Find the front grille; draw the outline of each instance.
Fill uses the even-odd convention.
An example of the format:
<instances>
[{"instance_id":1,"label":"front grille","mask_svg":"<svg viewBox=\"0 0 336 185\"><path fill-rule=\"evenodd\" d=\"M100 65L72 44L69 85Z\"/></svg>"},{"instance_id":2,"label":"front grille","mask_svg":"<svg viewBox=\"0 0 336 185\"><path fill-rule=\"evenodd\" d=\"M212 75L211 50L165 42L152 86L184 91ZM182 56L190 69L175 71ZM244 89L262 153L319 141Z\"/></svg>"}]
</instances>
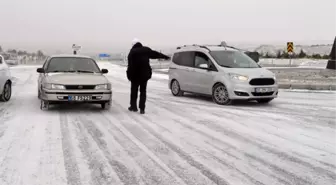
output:
<instances>
[{"instance_id":1,"label":"front grille","mask_svg":"<svg viewBox=\"0 0 336 185\"><path fill-rule=\"evenodd\" d=\"M68 90L91 90L95 88L95 85L65 85L65 88Z\"/></svg>"},{"instance_id":2,"label":"front grille","mask_svg":"<svg viewBox=\"0 0 336 185\"><path fill-rule=\"evenodd\" d=\"M273 85L275 84L275 80L272 78L254 78L256 79L251 79L249 83L250 83L250 85L258 86L267 85Z\"/></svg>"},{"instance_id":3,"label":"front grille","mask_svg":"<svg viewBox=\"0 0 336 185\"><path fill-rule=\"evenodd\" d=\"M269 92L261 93L252 92L252 95L255 96L269 96L273 95L274 91L273 92Z\"/></svg>"}]
</instances>

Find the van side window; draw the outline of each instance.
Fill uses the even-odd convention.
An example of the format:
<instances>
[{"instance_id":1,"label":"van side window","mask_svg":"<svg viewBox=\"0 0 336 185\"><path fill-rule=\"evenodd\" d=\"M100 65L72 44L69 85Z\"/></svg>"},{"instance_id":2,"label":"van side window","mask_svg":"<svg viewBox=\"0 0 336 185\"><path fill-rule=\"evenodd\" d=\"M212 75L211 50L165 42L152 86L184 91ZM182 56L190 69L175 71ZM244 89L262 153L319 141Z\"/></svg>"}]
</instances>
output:
<instances>
[{"instance_id":1,"label":"van side window","mask_svg":"<svg viewBox=\"0 0 336 185\"><path fill-rule=\"evenodd\" d=\"M194 65L194 52L184 51L186 52L181 52L175 53L173 58L173 62L179 65L189 67L193 67Z\"/></svg>"},{"instance_id":2,"label":"van side window","mask_svg":"<svg viewBox=\"0 0 336 185\"><path fill-rule=\"evenodd\" d=\"M172 62L178 65L182 65L181 64L179 57L180 56L179 53L176 53L173 55Z\"/></svg>"},{"instance_id":3,"label":"van side window","mask_svg":"<svg viewBox=\"0 0 336 185\"><path fill-rule=\"evenodd\" d=\"M211 61L209 57L208 56L201 52L196 52L195 57L195 62L194 64L197 69L201 64L206 64L210 66L211 66Z\"/></svg>"},{"instance_id":4,"label":"van side window","mask_svg":"<svg viewBox=\"0 0 336 185\"><path fill-rule=\"evenodd\" d=\"M203 64L208 64L209 68L214 71L218 71L217 69L209 57L205 54L201 52L196 52L195 55L195 59L194 64L195 68L200 68L200 65Z\"/></svg>"}]
</instances>

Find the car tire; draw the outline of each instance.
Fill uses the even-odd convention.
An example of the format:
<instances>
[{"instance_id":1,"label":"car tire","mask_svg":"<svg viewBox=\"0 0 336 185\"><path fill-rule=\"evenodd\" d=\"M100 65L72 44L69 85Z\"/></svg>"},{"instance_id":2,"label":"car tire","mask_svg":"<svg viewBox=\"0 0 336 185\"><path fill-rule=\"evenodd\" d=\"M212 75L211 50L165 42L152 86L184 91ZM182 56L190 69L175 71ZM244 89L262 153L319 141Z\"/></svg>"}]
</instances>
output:
<instances>
[{"instance_id":1,"label":"car tire","mask_svg":"<svg viewBox=\"0 0 336 185\"><path fill-rule=\"evenodd\" d=\"M111 107L111 102L104 102L106 103L101 103L101 108L104 109L110 109Z\"/></svg>"},{"instance_id":2,"label":"car tire","mask_svg":"<svg viewBox=\"0 0 336 185\"><path fill-rule=\"evenodd\" d=\"M265 104L270 102L274 99L273 98L270 98L266 99L258 99L257 102L263 104Z\"/></svg>"},{"instance_id":3,"label":"car tire","mask_svg":"<svg viewBox=\"0 0 336 185\"><path fill-rule=\"evenodd\" d=\"M39 89L38 92L38 99L41 99L41 93Z\"/></svg>"},{"instance_id":4,"label":"car tire","mask_svg":"<svg viewBox=\"0 0 336 185\"><path fill-rule=\"evenodd\" d=\"M40 102L40 109L42 110L46 110L44 109L48 110L50 105L50 103L48 101L42 100Z\"/></svg>"},{"instance_id":5,"label":"car tire","mask_svg":"<svg viewBox=\"0 0 336 185\"><path fill-rule=\"evenodd\" d=\"M3 90L0 95L0 101L2 102L6 102L10 100L12 95L12 87L10 82L9 81L5 83Z\"/></svg>"},{"instance_id":6,"label":"car tire","mask_svg":"<svg viewBox=\"0 0 336 185\"><path fill-rule=\"evenodd\" d=\"M184 93L180 88L179 82L177 80L173 80L171 84L171 91L174 96L183 96Z\"/></svg>"},{"instance_id":7,"label":"car tire","mask_svg":"<svg viewBox=\"0 0 336 185\"><path fill-rule=\"evenodd\" d=\"M220 83L214 86L212 90L212 98L215 103L221 105L228 105L232 104L232 100L230 99L229 98L229 94L225 85Z\"/></svg>"}]
</instances>

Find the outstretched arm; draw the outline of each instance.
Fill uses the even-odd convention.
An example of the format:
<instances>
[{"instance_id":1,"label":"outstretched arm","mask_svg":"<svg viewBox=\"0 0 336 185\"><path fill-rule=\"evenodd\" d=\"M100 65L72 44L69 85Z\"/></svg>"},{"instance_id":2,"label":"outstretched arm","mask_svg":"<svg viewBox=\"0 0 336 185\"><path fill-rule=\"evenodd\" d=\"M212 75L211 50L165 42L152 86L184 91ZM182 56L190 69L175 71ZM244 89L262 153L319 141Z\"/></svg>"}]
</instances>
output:
<instances>
[{"instance_id":1,"label":"outstretched arm","mask_svg":"<svg viewBox=\"0 0 336 185\"><path fill-rule=\"evenodd\" d=\"M170 57L159 52L154 50L151 50L150 53L150 59L166 59L166 60L170 59Z\"/></svg>"}]
</instances>

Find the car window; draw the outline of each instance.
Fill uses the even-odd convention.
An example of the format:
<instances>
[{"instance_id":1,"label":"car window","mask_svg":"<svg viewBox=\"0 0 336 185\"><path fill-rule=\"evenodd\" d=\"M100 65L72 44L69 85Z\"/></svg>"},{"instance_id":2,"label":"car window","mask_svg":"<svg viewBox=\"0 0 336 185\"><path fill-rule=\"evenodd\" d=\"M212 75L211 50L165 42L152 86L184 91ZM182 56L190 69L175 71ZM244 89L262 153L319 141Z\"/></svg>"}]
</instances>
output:
<instances>
[{"instance_id":1,"label":"car window","mask_svg":"<svg viewBox=\"0 0 336 185\"><path fill-rule=\"evenodd\" d=\"M172 60L172 62L178 65L181 65L181 63L180 60L181 62L180 57L180 53L174 53Z\"/></svg>"},{"instance_id":2,"label":"car window","mask_svg":"<svg viewBox=\"0 0 336 185\"><path fill-rule=\"evenodd\" d=\"M81 71L89 71L99 73L100 71L99 67L98 66L94 60L87 58L66 57L65 57L53 57L48 63L47 70L45 71L50 72L62 72Z\"/></svg>"},{"instance_id":3,"label":"car window","mask_svg":"<svg viewBox=\"0 0 336 185\"><path fill-rule=\"evenodd\" d=\"M201 52L196 52L195 55L195 59L194 66L198 68L200 68L198 67L202 64L206 64L210 66L211 62L210 58L205 54Z\"/></svg>"},{"instance_id":4,"label":"car window","mask_svg":"<svg viewBox=\"0 0 336 185\"><path fill-rule=\"evenodd\" d=\"M42 68L46 70L46 67L48 63L49 58L47 58L44 63Z\"/></svg>"},{"instance_id":5,"label":"car window","mask_svg":"<svg viewBox=\"0 0 336 185\"><path fill-rule=\"evenodd\" d=\"M0 64L2 64L3 63L2 58L1 56L0 58Z\"/></svg>"},{"instance_id":6,"label":"car window","mask_svg":"<svg viewBox=\"0 0 336 185\"><path fill-rule=\"evenodd\" d=\"M211 51L210 53L211 55L220 66L231 68L260 68L260 66L251 58L244 53L239 51L230 51L223 50L219 51Z\"/></svg>"},{"instance_id":7,"label":"car window","mask_svg":"<svg viewBox=\"0 0 336 185\"><path fill-rule=\"evenodd\" d=\"M185 52L180 52L175 54L173 59L174 63L175 63L179 65L191 67L195 66L194 65L194 56L195 56L194 52L190 52L189 51Z\"/></svg>"}]
</instances>

